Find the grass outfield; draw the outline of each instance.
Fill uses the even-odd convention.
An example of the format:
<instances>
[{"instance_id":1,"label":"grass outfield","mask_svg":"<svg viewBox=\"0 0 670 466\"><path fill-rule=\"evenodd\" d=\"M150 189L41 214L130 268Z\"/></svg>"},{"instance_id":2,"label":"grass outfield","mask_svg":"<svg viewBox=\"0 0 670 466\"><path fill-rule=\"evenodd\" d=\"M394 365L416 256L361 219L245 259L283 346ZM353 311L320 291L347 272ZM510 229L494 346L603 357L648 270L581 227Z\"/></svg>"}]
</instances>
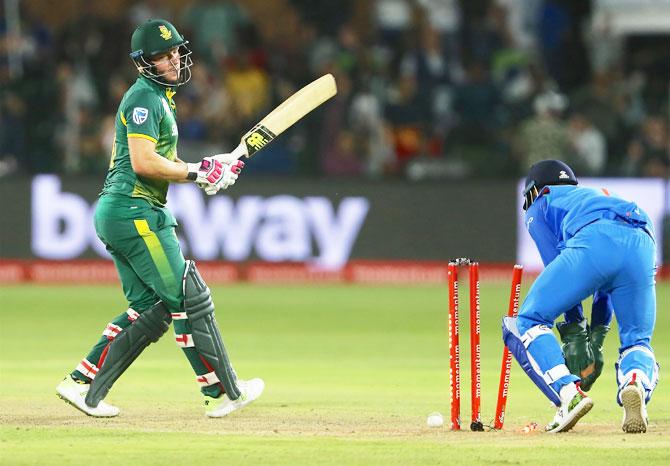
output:
<instances>
[{"instance_id":1,"label":"grass outfield","mask_svg":"<svg viewBox=\"0 0 670 466\"><path fill-rule=\"evenodd\" d=\"M269 287L238 285L213 289L224 339L241 378L260 376L266 380L266 393L253 405L224 419L205 419L193 374L170 334L150 347L113 388L107 400L123 409L118 419L89 419L55 397L55 386L88 350L110 318L125 309L118 287L0 287L0 464L74 465L81 464L152 464L307 465L562 464L669 464L670 390L663 376L650 407L651 427L646 435L623 435L620 429L621 412L616 403L613 364L616 358L617 337L615 329L606 341L606 369L591 393L596 406L573 431L565 434L521 433L522 427L533 420L542 426L553 417L554 409L518 368L514 365L505 428L502 432L478 433L426 427L426 414L438 410L448 417L447 289L440 287ZM500 317L506 310L510 285L482 284L482 359L483 409L485 421L493 417L501 353ZM462 417L469 424L469 349L465 317L461 319ZM661 365L670 352L670 315L659 311L654 344ZM670 283L658 285L658 311L670 309ZM462 315L467 313L467 287L462 284Z\"/></svg>"}]
</instances>

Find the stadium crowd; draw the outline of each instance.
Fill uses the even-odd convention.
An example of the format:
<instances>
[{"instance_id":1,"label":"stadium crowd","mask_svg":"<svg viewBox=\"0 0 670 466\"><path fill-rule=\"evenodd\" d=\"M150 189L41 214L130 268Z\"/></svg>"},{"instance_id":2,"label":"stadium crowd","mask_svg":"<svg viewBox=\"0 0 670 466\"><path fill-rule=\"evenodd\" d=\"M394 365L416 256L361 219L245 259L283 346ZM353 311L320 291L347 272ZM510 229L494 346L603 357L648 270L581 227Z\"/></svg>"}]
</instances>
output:
<instances>
[{"instance_id":1,"label":"stadium crowd","mask_svg":"<svg viewBox=\"0 0 670 466\"><path fill-rule=\"evenodd\" d=\"M189 38L196 65L191 82L178 90L180 157L188 161L233 148L241 135L283 99L319 75L329 72L335 75L340 91L335 99L266 149L271 152L249 163L246 172L319 176L439 178L517 176L535 161L551 157L568 161L580 175L670 176L667 41L652 37L624 37L612 33L607 19L595 21L591 2L576 0L272 0L115 1L102 8L101 2L74 0L75 12L50 22L38 2L20 2L18 29L9 12L0 6L0 176L16 172L105 173L114 132L114 113L124 92L137 75L128 56L130 35L137 25L155 16L169 19Z\"/></svg>"}]
</instances>

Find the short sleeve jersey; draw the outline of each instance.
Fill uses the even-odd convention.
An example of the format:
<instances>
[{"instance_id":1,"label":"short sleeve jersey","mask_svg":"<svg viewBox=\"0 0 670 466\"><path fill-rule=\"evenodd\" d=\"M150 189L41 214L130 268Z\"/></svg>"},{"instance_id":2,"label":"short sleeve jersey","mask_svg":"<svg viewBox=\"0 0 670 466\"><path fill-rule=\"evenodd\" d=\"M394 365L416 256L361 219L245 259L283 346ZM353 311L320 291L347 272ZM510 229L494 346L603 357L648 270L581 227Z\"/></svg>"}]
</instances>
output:
<instances>
[{"instance_id":1,"label":"short sleeve jersey","mask_svg":"<svg viewBox=\"0 0 670 466\"><path fill-rule=\"evenodd\" d=\"M136 174L131 164L127 138L143 138L156 143L155 152L173 162L177 157L176 149L178 137L176 118L176 108L173 100L174 90L160 85L140 76L124 95L117 111L115 122L115 138L108 172L101 195L114 194L143 198L155 205L165 206L169 181L142 177Z\"/></svg>"}]
</instances>

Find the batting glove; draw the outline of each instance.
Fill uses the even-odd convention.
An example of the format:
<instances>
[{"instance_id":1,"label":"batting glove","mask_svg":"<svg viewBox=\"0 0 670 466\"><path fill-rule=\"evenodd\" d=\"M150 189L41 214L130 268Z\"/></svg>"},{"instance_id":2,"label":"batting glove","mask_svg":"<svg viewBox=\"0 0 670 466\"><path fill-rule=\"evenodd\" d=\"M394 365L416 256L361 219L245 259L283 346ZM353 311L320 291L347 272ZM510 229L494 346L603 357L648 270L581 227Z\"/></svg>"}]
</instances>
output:
<instances>
[{"instance_id":1,"label":"batting glove","mask_svg":"<svg viewBox=\"0 0 670 466\"><path fill-rule=\"evenodd\" d=\"M200 163L187 163L188 174L187 175L187 179L195 182L201 186L214 186L221 182L224 175L224 164L212 157L204 157Z\"/></svg>"},{"instance_id":2,"label":"batting glove","mask_svg":"<svg viewBox=\"0 0 670 466\"><path fill-rule=\"evenodd\" d=\"M207 185L201 186L208 195L214 195L220 190L224 190L234 185L240 174L242 169L245 165L244 161L236 160L231 164L223 163L223 174L220 181L214 185Z\"/></svg>"}]
</instances>

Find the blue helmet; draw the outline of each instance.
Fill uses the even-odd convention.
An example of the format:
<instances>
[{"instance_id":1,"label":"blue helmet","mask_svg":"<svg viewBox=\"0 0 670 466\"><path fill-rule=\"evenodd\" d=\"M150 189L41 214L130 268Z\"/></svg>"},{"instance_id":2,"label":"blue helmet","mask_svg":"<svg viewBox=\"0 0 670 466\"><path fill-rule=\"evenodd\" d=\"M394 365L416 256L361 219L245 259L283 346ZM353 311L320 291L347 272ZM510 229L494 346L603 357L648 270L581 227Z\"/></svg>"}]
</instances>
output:
<instances>
[{"instance_id":1,"label":"blue helmet","mask_svg":"<svg viewBox=\"0 0 670 466\"><path fill-rule=\"evenodd\" d=\"M523 209L527 210L537 197L542 188L549 185L577 185L578 181L572 169L565 163L559 160L543 160L532 165L526 178L523 195L524 195L524 202Z\"/></svg>"}]
</instances>

